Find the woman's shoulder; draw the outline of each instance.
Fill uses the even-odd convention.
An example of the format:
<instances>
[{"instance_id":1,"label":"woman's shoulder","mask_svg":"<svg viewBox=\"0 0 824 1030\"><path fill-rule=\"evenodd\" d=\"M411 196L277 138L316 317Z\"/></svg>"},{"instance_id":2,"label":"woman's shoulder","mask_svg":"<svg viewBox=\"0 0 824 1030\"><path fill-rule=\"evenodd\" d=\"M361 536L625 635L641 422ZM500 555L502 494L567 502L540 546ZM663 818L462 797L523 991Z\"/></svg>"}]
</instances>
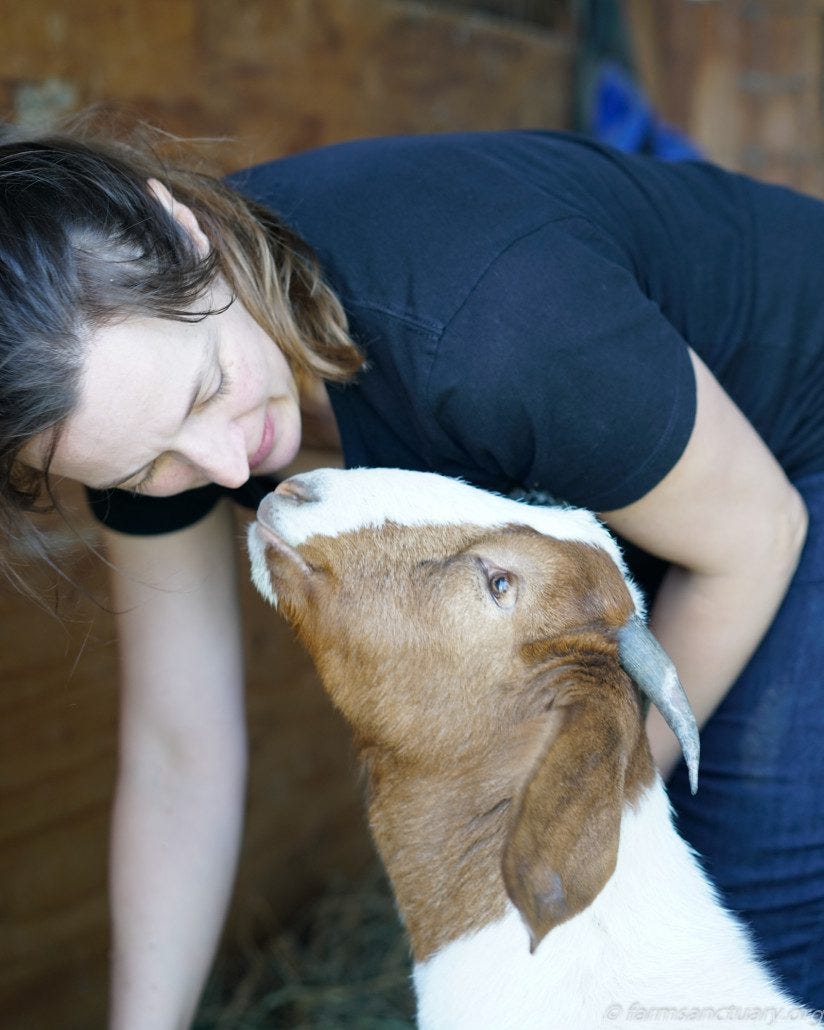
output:
<instances>
[{"instance_id":1,"label":"woman's shoulder","mask_svg":"<svg viewBox=\"0 0 824 1030\"><path fill-rule=\"evenodd\" d=\"M665 163L657 159L623 154L581 136L557 132L514 130L384 137L343 142L272 161L234 174L228 182L246 195L275 211L316 249L339 291L352 287L352 273L363 271L368 278L408 280L419 275L441 279L445 290L458 287L515 240L544 224L574 219L589 222L601 238L613 242L636 262L667 251L674 239L696 243L698 252L732 224L738 236L748 233L749 204L736 176L700 162Z\"/></svg>"},{"instance_id":2,"label":"woman's shoulder","mask_svg":"<svg viewBox=\"0 0 824 1030\"><path fill-rule=\"evenodd\" d=\"M312 224L313 215L345 222L352 213L372 225L382 220L403 221L408 213L424 214L433 210L454 218L463 211L513 208L516 203L564 200L565 188L575 184L572 175L566 185L558 175L562 163L589 161L590 150L582 141L552 133L512 131L379 137L346 141L276 159L236 172L226 180L243 194L277 211L287 221Z\"/></svg>"},{"instance_id":3,"label":"woman's shoulder","mask_svg":"<svg viewBox=\"0 0 824 1030\"><path fill-rule=\"evenodd\" d=\"M330 283L346 304L351 317L364 308L392 314L432 328L443 325L484 272L512 243L548 222L580 217L582 212L598 208L598 199L587 198L580 175L563 154L590 153L587 145L572 138L537 132L488 132L395 137L345 142L261 165L230 177L232 186L276 213L316 250Z\"/></svg>"},{"instance_id":4,"label":"woman's shoulder","mask_svg":"<svg viewBox=\"0 0 824 1030\"><path fill-rule=\"evenodd\" d=\"M238 190L266 204L280 197L296 200L341 195L354 191L376 202L385 191L399 206L407 196L427 194L433 204L460 188L468 202L500 190L502 184L562 203L575 202L589 194L604 196L625 190L687 187L697 175L724 190L736 176L701 161L665 162L653 157L626 154L579 134L558 131L514 129L507 130L398 135L353 139L283 156L233 173L226 180Z\"/></svg>"}]
</instances>

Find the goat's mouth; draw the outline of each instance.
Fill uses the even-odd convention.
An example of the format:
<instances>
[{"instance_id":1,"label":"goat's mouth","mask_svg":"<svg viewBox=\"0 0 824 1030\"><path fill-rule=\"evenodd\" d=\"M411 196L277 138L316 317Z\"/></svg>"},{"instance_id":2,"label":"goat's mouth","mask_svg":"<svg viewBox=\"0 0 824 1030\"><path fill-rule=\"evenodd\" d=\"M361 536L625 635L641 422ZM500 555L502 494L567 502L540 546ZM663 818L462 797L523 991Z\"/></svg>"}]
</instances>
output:
<instances>
[{"instance_id":1,"label":"goat's mouth","mask_svg":"<svg viewBox=\"0 0 824 1030\"><path fill-rule=\"evenodd\" d=\"M289 547L285 540L269 525L261 519L259 514L253 526L253 528L265 545L271 544L277 547Z\"/></svg>"},{"instance_id":2,"label":"goat's mouth","mask_svg":"<svg viewBox=\"0 0 824 1030\"><path fill-rule=\"evenodd\" d=\"M280 602L298 593L295 589L298 583L306 583L312 571L299 552L262 521L259 520L249 525L247 540L252 580L260 594L274 606L279 607Z\"/></svg>"},{"instance_id":3,"label":"goat's mouth","mask_svg":"<svg viewBox=\"0 0 824 1030\"><path fill-rule=\"evenodd\" d=\"M264 554L272 572L280 578L288 578L289 569L293 569L304 574L309 574L313 571L303 558L297 549L290 544L278 533L259 518L254 524L253 530L263 546Z\"/></svg>"}]
</instances>

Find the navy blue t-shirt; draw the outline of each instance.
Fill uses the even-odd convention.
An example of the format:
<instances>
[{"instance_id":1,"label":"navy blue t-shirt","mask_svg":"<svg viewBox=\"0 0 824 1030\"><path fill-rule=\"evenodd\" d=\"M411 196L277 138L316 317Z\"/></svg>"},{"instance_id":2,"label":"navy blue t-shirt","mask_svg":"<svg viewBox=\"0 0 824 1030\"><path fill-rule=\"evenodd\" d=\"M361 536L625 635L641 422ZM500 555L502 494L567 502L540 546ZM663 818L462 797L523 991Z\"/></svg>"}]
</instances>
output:
<instances>
[{"instance_id":1,"label":"navy blue t-shirt","mask_svg":"<svg viewBox=\"0 0 824 1030\"><path fill-rule=\"evenodd\" d=\"M328 387L348 464L437 470L494 490L537 489L598 511L620 508L642 497L671 470L687 444L695 418L695 387L688 346L702 357L793 478L824 468L824 204L696 161L671 164L615 152L583 139L561 134L519 131L388 138L343 143L237 172L229 181L243 193L269 207L311 244L347 312L352 336L366 354L369 366L352 385ZM263 478L233 492L214 486L165 499L90 492L94 510L110 527L135 534L182 528L206 513L223 493L253 506L273 483Z\"/></svg>"}]
</instances>

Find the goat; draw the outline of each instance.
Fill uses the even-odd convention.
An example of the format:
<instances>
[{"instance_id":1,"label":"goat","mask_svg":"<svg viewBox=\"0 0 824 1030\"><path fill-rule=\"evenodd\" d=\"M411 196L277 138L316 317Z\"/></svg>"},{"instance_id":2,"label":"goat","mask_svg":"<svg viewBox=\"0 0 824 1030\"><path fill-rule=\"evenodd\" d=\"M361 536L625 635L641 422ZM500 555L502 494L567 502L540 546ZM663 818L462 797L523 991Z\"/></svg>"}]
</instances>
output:
<instances>
[{"instance_id":1,"label":"goat","mask_svg":"<svg viewBox=\"0 0 824 1030\"><path fill-rule=\"evenodd\" d=\"M698 731L673 667L644 625L643 603L611 536L591 513L566 507L533 507L430 473L359 469L316 471L288 479L262 501L248 538L253 581L291 623L312 657L329 697L352 726L366 775L370 826L411 943L419 1025L430 1030L555 1028L565 1030L685 1021L705 1028L742 1019L763 1026L811 1018L773 985L737 919L723 909L692 852L675 832L663 784L653 765L644 729L647 702L637 685L657 704L681 742L696 789Z\"/></svg>"}]
</instances>

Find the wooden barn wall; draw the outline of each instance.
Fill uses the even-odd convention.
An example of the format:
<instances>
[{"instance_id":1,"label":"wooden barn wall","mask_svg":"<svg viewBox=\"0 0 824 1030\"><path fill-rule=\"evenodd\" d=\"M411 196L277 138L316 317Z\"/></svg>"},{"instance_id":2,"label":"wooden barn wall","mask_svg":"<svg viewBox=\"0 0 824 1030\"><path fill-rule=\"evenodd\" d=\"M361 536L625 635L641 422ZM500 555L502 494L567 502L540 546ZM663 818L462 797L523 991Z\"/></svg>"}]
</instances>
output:
<instances>
[{"instance_id":1,"label":"wooden barn wall","mask_svg":"<svg viewBox=\"0 0 824 1030\"><path fill-rule=\"evenodd\" d=\"M0 117L35 125L98 100L130 105L139 114L180 135L229 136L237 141L216 151L225 169L339 139L384 133L518 126L567 127L571 102L571 45L569 35L479 17L473 13L391 0L232 0L0 0ZM0 590L0 788L0 1023L18 1030L83 1030L104 1024L107 949L106 842L115 759L116 663L112 618L77 591L64 589L59 620L7 590ZM347 735L287 631L245 584L252 770L246 838L227 940L245 938L257 927L274 927L334 870L353 873L369 855ZM68 531L52 520L48 530L66 568L83 589L105 602L105 570ZM76 491L67 490L73 524L91 545L97 537Z\"/></svg>"},{"instance_id":2,"label":"wooden barn wall","mask_svg":"<svg viewBox=\"0 0 824 1030\"><path fill-rule=\"evenodd\" d=\"M622 0L631 26L636 61L641 79L657 110L698 142L708 156L728 167L824 197L824 136L822 110L824 91L824 0Z\"/></svg>"},{"instance_id":3,"label":"wooden barn wall","mask_svg":"<svg viewBox=\"0 0 824 1030\"><path fill-rule=\"evenodd\" d=\"M67 2L0 0L3 40L0 104L5 111L35 118L40 110L103 99L128 103L169 130L183 134L227 135L238 139L234 157L250 162L346 138L389 133L515 126L564 126L569 119L571 46L568 37L418 3L373 0L91 0Z\"/></svg>"}]
</instances>

